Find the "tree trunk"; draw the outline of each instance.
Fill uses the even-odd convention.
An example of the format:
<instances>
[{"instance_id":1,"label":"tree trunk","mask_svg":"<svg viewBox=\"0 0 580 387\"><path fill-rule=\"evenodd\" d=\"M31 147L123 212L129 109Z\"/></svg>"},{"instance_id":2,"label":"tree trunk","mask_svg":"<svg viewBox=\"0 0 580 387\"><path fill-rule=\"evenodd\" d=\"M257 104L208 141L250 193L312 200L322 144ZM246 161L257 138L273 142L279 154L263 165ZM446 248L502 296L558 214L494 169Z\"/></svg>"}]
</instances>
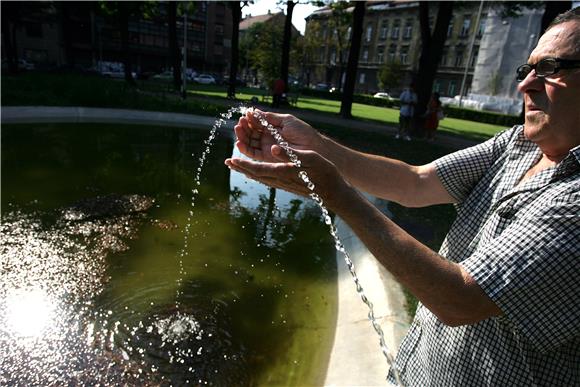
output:
<instances>
[{"instance_id":1,"label":"tree trunk","mask_svg":"<svg viewBox=\"0 0 580 387\"><path fill-rule=\"evenodd\" d=\"M14 25L6 19L4 18L6 11L3 11L2 18L2 26L3 48L4 48L8 66L8 72L11 74L16 74L18 71L16 49L15 45L13 44L14 40L12 38L15 31Z\"/></svg>"},{"instance_id":2,"label":"tree trunk","mask_svg":"<svg viewBox=\"0 0 580 387\"><path fill-rule=\"evenodd\" d=\"M438 2L439 6L434 30L432 36L429 26L429 3L422 0L419 4L419 12L422 42L421 47L421 53L419 63L418 73L415 80L415 85L418 98L418 103L415 110L415 117L421 117L424 113L431 94L434 80L438 67L444 45L447 35L447 31L452 14L453 6L453 2L444 1Z\"/></svg>"},{"instance_id":3,"label":"tree trunk","mask_svg":"<svg viewBox=\"0 0 580 387\"><path fill-rule=\"evenodd\" d=\"M239 1L234 1L229 4L231 9L232 15L232 25L231 48L231 55L229 79L228 92L227 91L228 98L235 99L236 85L237 75L239 56L239 26L241 18L241 5Z\"/></svg>"},{"instance_id":4,"label":"tree trunk","mask_svg":"<svg viewBox=\"0 0 580 387\"><path fill-rule=\"evenodd\" d=\"M289 55L292 36L291 33L292 22L292 18L293 10L297 2L291 0L287 0L287 14L285 19L283 41L282 53L281 70L281 78L284 82L285 88L285 92L288 92L289 60Z\"/></svg>"},{"instance_id":5,"label":"tree trunk","mask_svg":"<svg viewBox=\"0 0 580 387\"><path fill-rule=\"evenodd\" d=\"M180 64L181 56L177 42L177 2L171 0L168 4L168 16L169 58L173 68L173 80L175 90L180 90L182 80L181 77L181 62Z\"/></svg>"},{"instance_id":6,"label":"tree trunk","mask_svg":"<svg viewBox=\"0 0 580 387\"><path fill-rule=\"evenodd\" d=\"M124 67L125 79L127 83L131 85L136 85L132 75L131 59L129 49L129 9L128 7L130 3L126 2L118 2L119 21L121 40L121 50L124 56Z\"/></svg>"},{"instance_id":7,"label":"tree trunk","mask_svg":"<svg viewBox=\"0 0 580 387\"><path fill-rule=\"evenodd\" d=\"M546 29L556 16L572 8L572 1L545 1L545 10L541 22L541 33L540 35L544 33Z\"/></svg>"},{"instance_id":8,"label":"tree trunk","mask_svg":"<svg viewBox=\"0 0 580 387\"><path fill-rule=\"evenodd\" d=\"M55 3L58 8L60 12L60 18L62 39L63 45L64 57L65 65L69 66L70 68L74 67L75 62L73 53L72 52L72 38L70 30L71 22L70 15L70 11L68 2L57 2Z\"/></svg>"},{"instance_id":9,"label":"tree trunk","mask_svg":"<svg viewBox=\"0 0 580 387\"><path fill-rule=\"evenodd\" d=\"M366 3L365 1L359 1L355 3L353 15L352 34L348 61L347 65L345 82L341 106L340 113L343 118L351 118L352 116L351 112L352 108L354 89L355 83L363 29L363 25Z\"/></svg>"}]
</instances>

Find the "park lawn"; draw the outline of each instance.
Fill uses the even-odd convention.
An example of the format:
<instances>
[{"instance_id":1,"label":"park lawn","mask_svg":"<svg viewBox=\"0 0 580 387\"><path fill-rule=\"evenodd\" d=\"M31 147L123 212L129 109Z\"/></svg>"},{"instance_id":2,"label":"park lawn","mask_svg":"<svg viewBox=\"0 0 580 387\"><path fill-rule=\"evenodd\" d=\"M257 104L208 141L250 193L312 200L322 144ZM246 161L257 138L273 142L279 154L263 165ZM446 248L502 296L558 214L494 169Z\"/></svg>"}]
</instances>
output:
<instances>
[{"instance_id":1,"label":"park lawn","mask_svg":"<svg viewBox=\"0 0 580 387\"><path fill-rule=\"evenodd\" d=\"M477 140L486 140L505 128L501 126L477 122L454 118L446 118L440 122L439 127L440 131ZM398 109L374 106L357 103L353 103L352 110L353 117L365 120L371 120L385 123L387 125L397 127L399 114ZM339 114L341 101L329 100L308 96L300 96L298 101L297 108L328 113ZM209 97L226 98L226 92L224 86L195 85L188 92ZM242 101L249 101L253 96L257 96L261 101L261 96L267 92L263 89L245 88L240 88L236 94L236 98Z\"/></svg>"}]
</instances>

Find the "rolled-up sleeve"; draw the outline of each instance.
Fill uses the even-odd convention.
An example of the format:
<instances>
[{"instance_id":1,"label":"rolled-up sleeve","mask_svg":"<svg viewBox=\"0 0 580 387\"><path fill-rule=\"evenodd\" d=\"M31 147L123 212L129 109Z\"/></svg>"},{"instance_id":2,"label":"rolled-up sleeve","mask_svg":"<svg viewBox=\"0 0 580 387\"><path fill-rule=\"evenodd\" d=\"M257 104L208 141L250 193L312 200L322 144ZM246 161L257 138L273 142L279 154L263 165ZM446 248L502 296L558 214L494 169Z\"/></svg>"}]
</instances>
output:
<instances>
[{"instance_id":1,"label":"rolled-up sleeve","mask_svg":"<svg viewBox=\"0 0 580 387\"><path fill-rule=\"evenodd\" d=\"M463 202L476 184L489 169L492 164L505 152L506 147L510 140L521 128L519 125L499 133L492 138L478 145L458 151L442 157L435 161L435 166L438 177L450 195L459 203Z\"/></svg>"}]
</instances>

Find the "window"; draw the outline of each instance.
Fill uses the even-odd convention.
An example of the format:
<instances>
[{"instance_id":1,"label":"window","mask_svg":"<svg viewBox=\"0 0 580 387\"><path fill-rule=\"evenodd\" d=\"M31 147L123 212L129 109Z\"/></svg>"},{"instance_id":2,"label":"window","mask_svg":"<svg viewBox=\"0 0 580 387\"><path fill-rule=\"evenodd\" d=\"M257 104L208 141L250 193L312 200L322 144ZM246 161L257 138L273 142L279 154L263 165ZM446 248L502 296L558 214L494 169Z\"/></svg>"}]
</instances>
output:
<instances>
[{"instance_id":1,"label":"window","mask_svg":"<svg viewBox=\"0 0 580 387\"><path fill-rule=\"evenodd\" d=\"M380 39L385 39L387 38L388 30L388 23L387 21L383 21L381 25L380 35Z\"/></svg>"},{"instance_id":2,"label":"window","mask_svg":"<svg viewBox=\"0 0 580 387\"><path fill-rule=\"evenodd\" d=\"M446 93L450 96L455 96L456 90L456 82L452 80L452 81L449 82L448 87L448 93Z\"/></svg>"},{"instance_id":3,"label":"window","mask_svg":"<svg viewBox=\"0 0 580 387\"><path fill-rule=\"evenodd\" d=\"M372 35L373 29L372 24L370 24L367 26L366 33L366 41L369 42L372 40Z\"/></svg>"},{"instance_id":4,"label":"window","mask_svg":"<svg viewBox=\"0 0 580 387\"><path fill-rule=\"evenodd\" d=\"M409 48L407 45L406 47L402 47L400 54L400 63L403 64L407 64L408 62L408 54Z\"/></svg>"},{"instance_id":5,"label":"window","mask_svg":"<svg viewBox=\"0 0 580 387\"><path fill-rule=\"evenodd\" d=\"M454 19L452 18L449 23L447 33L447 37L449 37L453 34L454 24Z\"/></svg>"},{"instance_id":6,"label":"window","mask_svg":"<svg viewBox=\"0 0 580 387\"><path fill-rule=\"evenodd\" d=\"M224 50L222 45L214 45L214 54L217 55L223 55Z\"/></svg>"},{"instance_id":7,"label":"window","mask_svg":"<svg viewBox=\"0 0 580 387\"><path fill-rule=\"evenodd\" d=\"M463 51L461 50L457 50L459 51L456 51L455 63L455 67L460 67L462 66L463 58Z\"/></svg>"},{"instance_id":8,"label":"window","mask_svg":"<svg viewBox=\"0 0 580 387\"><path fill-rule=\"evenodd\" d=\"M477 34L477 37L480 38L482 37L485 31L486 21L487 15L483 14L481 19L480 22Z\"/></svg>"},{"instance_id":9,"label":"window","mask_svg":"<svg viewBox=\"0 0 580 387\"><path fill-rule=\"evenodd\" d=\"M400 20L396 19L394 23L393 28L391 32L391 38L394 39L398 39L399 35L400 25Z\"/></svg>"},{"instance_id":10,"label":"window","mask_svg":"<svg viewBox=\"0 0 580 387\"><path fill-rule=\"evenodd\" d=\"M435 80L433 88L434 93L435 92L440 93L441 89L441 84L439 80Z\"/></svg>"},{"instance_id":11,"label":"window","mask_svg":"<svg viewBox=\"0 0 580 387\"><path fill-rule=\"evenodd\" d=\"M365 73L361 73L359 77L359 84L364 84L366 79L366 75Z\"/></svg>"},{"instance_id":12,"label":"window","mask_svg":"<svg viewBox=\"0 0 580 387\"><path fill-rule=\"evenodd\" d=\"M460 37L466 37L469 33L471 22L471 16L467 15L464 18L462 27L460 33Z\"/></svg>"},{"instance_id":13,"label":"window","mask_svg":"<svg viewBox=\"0 0 580 387\"><path fill-rule=\"evenodd\" d=\"M347 41L350 40L352 32L352 28L350 27L349 28L348 26L346 39Z\"/></svg>"},{"instance_id":14,"label":"window","mask_svg":"<svg viewBox=\"0 0 580 387\"><path fill-rule=\"evenodd\" d=\"M480 47L476 46L473 49L473 50L469 66L471 67L475 67L477 60L479 48Z\"/></svg>"},{"instance_id":15,"label":"window","mask_svg":"<svg viewBox=\"0 0 580 387\"><path fill-rule=\"evenodd\" d=\"M448 54L447 49L443 49L440 60L440 62L439 62L441 66L447 66L447 56Z\"/></svg>"},{"instance_id":16,"label":"window","mask_svg":"<svg viewBox=\"0 0 580 387\"><path fill-rule=\"evenodd\" d=\"M390 63L396 62L395 61L397 48L396 45L391 45L391 47L389 49L388 58Z\"/></svg>"},{"instance_id":17,"label":"window","mask_svg":"<svg viewBox=\"0 0 580 387\"><path fill-rule=\"evenodd\" d=\"M333 66L334 65L336 64L336 50L334 49L332 49L330 57L330 62Z\"/></svg>"},{"instance_id":18,"label":"window","mask_svg":"<svg viewBox=\"0 0 580 387\"><path fill-rule=\"evenodd\" d=\"M367 62L368 60L369 52L368 47L366 47L363 49L362 60L363 62Z\"/></svg>"},{"instance_id":19,"label":"window","mask_svg":"<svg viewBox=\"0 0 580 387\"><path fill-rule=\"evenodd\" d=\"M215 24L214 28L215 30L215 34L218 35L223 35L224 33L224 28L223 24Z\"/></svg>"},{"instance_id":20,"label":"window","mask_svg":"<svg viewBox=\"0 0 580 387\"><path fill-rule=\"evenodd\" d=\"M413 23L413 21L411 20L407 20L404 31L404 33L403 37L406 39L410 39L412 35Z\"/></svg>"},{"instance_id":21,"label":"window","mask_svg":"<svg viewBox=\"0 0 580 387\"><path fill-rule=\"evenodd\" d=\"M380 65L381 64L384 62L384 48L383 46L379 46L377 50L377 61Z\"/></svg>"}]
</instances>

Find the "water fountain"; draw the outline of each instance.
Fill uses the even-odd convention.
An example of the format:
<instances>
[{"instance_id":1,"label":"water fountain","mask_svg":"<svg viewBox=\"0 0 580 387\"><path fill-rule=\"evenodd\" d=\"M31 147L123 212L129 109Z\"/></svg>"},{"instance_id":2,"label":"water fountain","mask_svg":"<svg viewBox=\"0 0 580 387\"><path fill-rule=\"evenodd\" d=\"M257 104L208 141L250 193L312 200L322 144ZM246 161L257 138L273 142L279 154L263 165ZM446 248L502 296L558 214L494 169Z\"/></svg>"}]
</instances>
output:
<instances>
[{"instance_id":1,"label":"water fountain","mask_svg":"<svg viewBox=\"0 0 580 387\"><path fill-rule=\"evenodd\" d=\"M157 297L151 295L151 305L139 305L144 302L127 293L110 303L98 306L99 299L106 296L101 277L105 270L102 259L95 259L95 255L103 257L110 251L101 246L112 246L113 250L121 252L128 248L126 244L144 223L140 212L124 214L121 222L111 222L98 216L79 223L74 213L63 223L44 231L36 218L26 220L26 215L14 217L14 223L4 215L3 226L11 232L3 233L4 237L16 238L17 242L2 240L3 255L15 259L1 262L3 270L12 270L9 281L15 280L14 288L26 290L26 294L0 295L8 303L0 304L0 317L10 316L11 321L1 321L1 327L11 332L0 332L0 343L5 350L2 358L20 366L20 370L10 369L8 374L21 374L20 382L26 384L42 383L48 380L84 380L109 385L132 381L142 385L166 383L164 367L179 367L181 374L174 382L180 384L208 384L208 375L216 375L219 368L214 365L229 361L220 369L239 382L247 377L244 373L245 352L228 338L229 332L219 323L228 319L219 303L209 303L202 299L192 303L191 286L185 279L188 275L184 257L193 247L191 243L193 224L197 221L196 206L202 174L218 130L236 113L245 114L250 108L239 106L230 109L215 122L202 148L190 193L190 200L176 262L178 266L173 305L157 301ZM34 246L33 251L20 251L30 257L50 257L50 261L65 268L74 267L74 271L55 273L51 264L36 268L37 272L45 272L54 288L28 288L19 284L17 246ZM393 362L387 351L380 325L375 320L372 304L365 295L351 260L339 239L330 217L307 174L301 173L301 177L312 192L310 196L321 209L325 223L330 227L337 251L343 254L362 300L369 308L368 316L379 338L381 348L389 363ZM36 317L37 325L28 327L24 324L11 320L26 321L31 308L19 307L17 300L24 300L43 316ZM273 127L264 125L288 153L291 160L299 167L300 162ZM35 352L52 354L44 359L24 365L17 359ZM17 350L9 339L21 329L28 345ZM92 290L76 290L69 287L70 283L78 283ZM45 342L35 341L31 332L43 333ZM222 352L211 351L217 340ZM156 294L163 290L153 287L146 292ZM64 350L57 354L50 351L50 346ZM281 315L279 324L286 324L286 317ZM81 241L90 241L88 249ZM62 366L74 358L74 364ZM81 274L75 281L69 278ZM66 247L70 254L59 248Z\"/></svg>"}]
</instances>

